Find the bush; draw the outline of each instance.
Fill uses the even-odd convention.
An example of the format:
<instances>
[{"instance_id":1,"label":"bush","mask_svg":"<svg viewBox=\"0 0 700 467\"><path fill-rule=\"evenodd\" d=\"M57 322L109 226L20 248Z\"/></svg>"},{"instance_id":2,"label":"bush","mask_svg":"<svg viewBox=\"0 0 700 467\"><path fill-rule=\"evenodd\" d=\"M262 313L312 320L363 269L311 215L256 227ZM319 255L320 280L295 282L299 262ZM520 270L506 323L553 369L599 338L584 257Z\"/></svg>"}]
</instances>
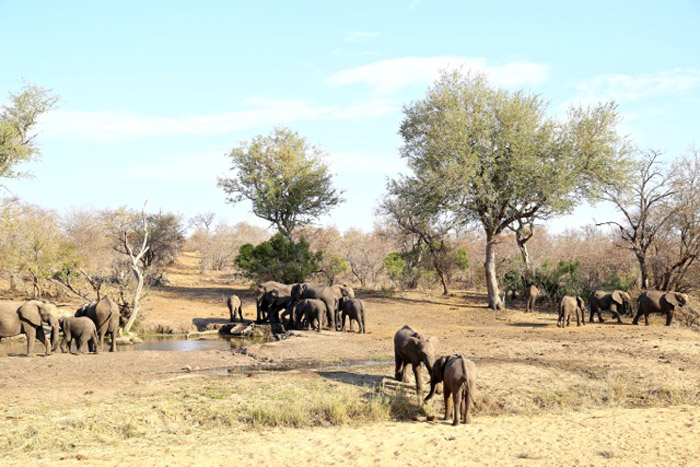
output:
<instances>
[{"instance_id":1,"label":"bush","mask_svg":"<svg viewBox=\"0 0 700 467\"><path fill-rule=\"evenodd\" d=\"M307 240L301 238L297 243L278 233L269 240L254 246L250 244L244 244L240 249L235 261L237 266L242 270L247 277L257 280L281 280L286 283L303 282L307 276L316 271L322 258L322 252L311 253Z\"/></svg>"}]
</instances>

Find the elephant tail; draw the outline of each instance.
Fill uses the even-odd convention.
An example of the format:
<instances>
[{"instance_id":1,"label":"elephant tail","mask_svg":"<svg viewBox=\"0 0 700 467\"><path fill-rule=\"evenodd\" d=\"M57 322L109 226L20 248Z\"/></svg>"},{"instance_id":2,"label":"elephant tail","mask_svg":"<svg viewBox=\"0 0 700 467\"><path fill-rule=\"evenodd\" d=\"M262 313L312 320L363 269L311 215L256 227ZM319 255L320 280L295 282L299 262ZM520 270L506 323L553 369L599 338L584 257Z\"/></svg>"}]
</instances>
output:
<instances>
[{"instance_id":1,"label":"elephant tail","mask_svg":"<svg viewBox=\"0 0 700 467\"><path fill-rule=\"evenodd\" d=\"M468 374L464 357L461 355L457 355L460 359L464 374L466 378L465 384L466 386L465 391L469 398L469 400L466 400L467 404L471 399L474 408L478 407L473 397L472 390L469 383L469 374ZM466 394L464 398L466 399ZM444 372L444 366L443 369Z\"/></svg>"}]
</instances>

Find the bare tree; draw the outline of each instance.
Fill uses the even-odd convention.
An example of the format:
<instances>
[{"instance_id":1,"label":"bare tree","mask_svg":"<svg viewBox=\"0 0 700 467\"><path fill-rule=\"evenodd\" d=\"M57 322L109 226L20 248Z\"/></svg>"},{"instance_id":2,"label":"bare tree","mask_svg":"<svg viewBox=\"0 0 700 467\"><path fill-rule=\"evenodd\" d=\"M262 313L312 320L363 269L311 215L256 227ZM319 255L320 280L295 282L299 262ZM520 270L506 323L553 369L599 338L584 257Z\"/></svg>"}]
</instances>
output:
<instances>
[{"instance_id":1,"label":"bare tree","mask_svg":"<svg viewBox=\"0 0 700 467\"><path fill-rule=\"evenodd\" d=\"M601 222L595 225L612 225L618 227L620 237L634 254L637 260L640 271L640 287L644 289L649 288L649 267L648 260L650 248L665 225L674 216L676 209L669 204L676 192L671 181L674 176L674 170L665 171L659 159L661 152L656 150L647 150L639 161L637 175L630 188L626 189L612 187L604 188L601 198L614 204L619 211L623 214L624 220L620 222L614 221Z\"/></svg>"}]
</instances>

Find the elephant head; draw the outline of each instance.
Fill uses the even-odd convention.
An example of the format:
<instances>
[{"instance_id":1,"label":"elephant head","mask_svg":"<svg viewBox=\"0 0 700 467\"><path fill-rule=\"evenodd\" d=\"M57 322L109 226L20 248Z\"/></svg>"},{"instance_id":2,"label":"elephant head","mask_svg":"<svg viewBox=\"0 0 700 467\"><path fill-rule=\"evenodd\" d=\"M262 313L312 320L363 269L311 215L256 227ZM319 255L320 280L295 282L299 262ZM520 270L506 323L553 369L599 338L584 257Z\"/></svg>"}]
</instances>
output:
<instances>
[{"instance_id":1,"label":"elephant head","mask_svg":"<svg viewBox=\"0 0 700 467\"><path fill-rule=\"evenodd\" d=\"M430 393L426 396L425 401L426 402L431 399L435 392L437 386L444 380L444 376L445 366L447 362L449 357L443 356L435 361L430 372Z\"/></svg>"},{"instance_id":2,"label":"elephant head","mask_svg":"<svg viewBox=\"0 0 700 467\"><path fill-rule=\"evenodd\" d=\"M52 348L54 351L58 348L59 340L60 324L57 317L56 308L53 304L47 302L36 300L32 300L27 302L18 309L19 314L21 319L30 323L36 327L42 326L44 322L52 328L51 341L52 339Z\"/></svg>"},{"instance_id":3,"label":"elephant head","mask_svg":"<svg viewBox=\"0 0 700 467\"><path fill-rule=\"evenodd\" d=\"M631 307L632 300L630 295L626 292L619 290L614 290L611 295L612 300L619 306L622 307L622 315L632 315L632 305Z\"/></svg>"},{"instance_id":4,"label":"elephant head","mask_svg":"<svg viewBox=\"0 0 700 467\"><path fill-rule=\"evenodd\" d=\"M672 309L676 307L682 307L689 303L689 299L687 294L680 293L676 292L667 292L662 296L661 301L662 305L665 301L668 307L669 305Z\"/></svg>"},{"instance_id":5,"label":"elephant head","mask_svg":"<svg viewBox=\"0 0 700 467\"><path fill-rule=\"evenodd\" d=\"M292 286L291 291L291 297L292 301L296 301L300 299L306 290L308 286L304 283L297 283Z\"/></svg>"},{"instance_id":6,"label":"elephant head","mask_svg":"<svg viewBox=\"0 0 700 467\"><path fill-rule=\"evenodd\" d=\"M416 337L407 337L404 345L406 350L417 358L420 362L424 364L428 372L432 371L433 366L435 359L435 344L438 340L434 337L427 339L420 339Z\"/></svg>"}]
</instances>

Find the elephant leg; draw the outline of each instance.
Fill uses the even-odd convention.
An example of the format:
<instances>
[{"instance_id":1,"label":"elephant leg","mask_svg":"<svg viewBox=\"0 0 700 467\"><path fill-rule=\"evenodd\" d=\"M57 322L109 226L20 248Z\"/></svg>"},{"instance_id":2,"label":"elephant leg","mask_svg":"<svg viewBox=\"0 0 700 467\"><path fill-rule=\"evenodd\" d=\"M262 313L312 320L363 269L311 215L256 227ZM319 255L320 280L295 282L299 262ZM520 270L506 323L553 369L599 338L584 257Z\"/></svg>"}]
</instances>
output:
<instances>
[{"instance_id":1,"label":"elephant leg","mask_svg":"<svg viewBox=\"0 0 700 467\"><path fill-rule=\"evenodd\" d=\"M673 311L670 311L666 313L666 326L670 326L672 321L673 315Z\"/></svg>"},{"instance_id":2,"label":"elephant leg","mask_svg":"<svg viewBox=\"0 0 700 467\"><path fill-rule=\"evenodd\" d=\"M599 308L597 311L598 318L598 322L600 323L604 323L605 321L602 317L601 311Z\"/></svg>"},{"instance_id":3,"label":"elephant leg","mask_svg":"<svg viewBox=\"0 0 700 467\"><path fill-rule=\"evenodd\" d=\"M577 309L575 313L576 322L577 326L580 326L580 317L579 312Z\"/></svg>"},{"instance_id":4,"label":"elephant leg","mask_svg":"<svg viewBox=\"0 0 700 467\"><path fill-rule=\"evenodd\" d=\"M27 337L27 356L33 355L34 344L36 336L36 329L30 325L25 325L25 334Z\"/></svg>"},{"instance_id":5,"label":"elephant leg","mask_svg":"<svg viewBox=\"0 0 700 467\"><path fill-rule=\"evenodd\" d=\"M65 334L62 340L61 339L60 348L61 352L65 353L70 351L70 347L68 342L67 344L67 340L65 336Z\"/></svg>"},{"instance_id":6,"label":"elephant leg","mask_svg":"<svg viewBox=\"0 0 700 467\"><path fill-rule=\"evenodd\" d=\"M444 420L448 420L451 415L451 404L450 391L444 387L443 391L444 407Z\"/></svg>"},{"instance_id":7,"label":"elephant leg","mask_svg":"<svg viewBox=\"0 0 700 467\"><path fill-rule=\"evenodd\" d=\"M459 386L452 394L453 406L453 421L452 425L456 427L459 423L459 418L461 410L461 401L463 398L463 394L464 388Z\"/></svg>"},{"instance_id":8,"label":"elephant leg","mask_svg":"<svg viewBox=\"0 0 700 467\"><path fill-rule=\"evenodd\" d=\"M648 319L649 313L645 313L644 316L645 326L649 326L649 322Z\"/></svg>"},{"instance_id":9,"label":"elephant leg","mask_svg":"<svg viewBox=\"0 0 700 467\"><path fill-rule=\"evenodd\" d=\"M398 381L403 381L404 371L403 372L403 367L404 367L402 359L400 359L396 354L395 357L395 379Z\"/></svg>"},{"instance_id":10,"label":"elephant leg","mask_svg":"<svg viewBox=\"0 0 700 467\"><path fill-rule=\"evenodd\" d=\"M591 308L589 318L589 323L593 323L594 317L594 308L592 305Z\"/></svg>"},{"instance_id":11,"label":"elephant leg","mask_svg":"<svg viewBox=\"0 0 700 467\"><path fill-rule=\"evenodd\" d=\"M641 307L639 307L636 315L633 320L632 324L634 325L638 325L639 320L643 313Z\"/></svg>"},{"instance_id":12,"label":"elephant leg","mask_svg":"<svg viewBox=\"0 0 700 467\"><path fill-rule=\"evenodd\" d=\"M421 377L420 366L414 364L413 367L414 376L416 381L416 388L418 396L419 404L422 405L423 403L423 399L422 382Z\"/></svg>"},{"instance_id":13,"label":"elephant leg","mask_svg":"<svg viewBox=\"0 0 700 467\"><path fill-rule=\"evenodd\" d=\"M113 329L110 334L111 338L111 343L110 352L116 352L117 350L117 330Z\"/></svg>"},{"instance_id":14,"label":"elephant leg","mask_svg":"<svg viewBox=\"0 0 700 467\"><path fill-rule=\"evenodd\" d=\"M51 349L49 340L43 328L43 326L39 326L37 329L37 339L38 339L44 344L45 348L45 355L48 355L47 356L51 354Z\"/></svg>"}]
</instances>

